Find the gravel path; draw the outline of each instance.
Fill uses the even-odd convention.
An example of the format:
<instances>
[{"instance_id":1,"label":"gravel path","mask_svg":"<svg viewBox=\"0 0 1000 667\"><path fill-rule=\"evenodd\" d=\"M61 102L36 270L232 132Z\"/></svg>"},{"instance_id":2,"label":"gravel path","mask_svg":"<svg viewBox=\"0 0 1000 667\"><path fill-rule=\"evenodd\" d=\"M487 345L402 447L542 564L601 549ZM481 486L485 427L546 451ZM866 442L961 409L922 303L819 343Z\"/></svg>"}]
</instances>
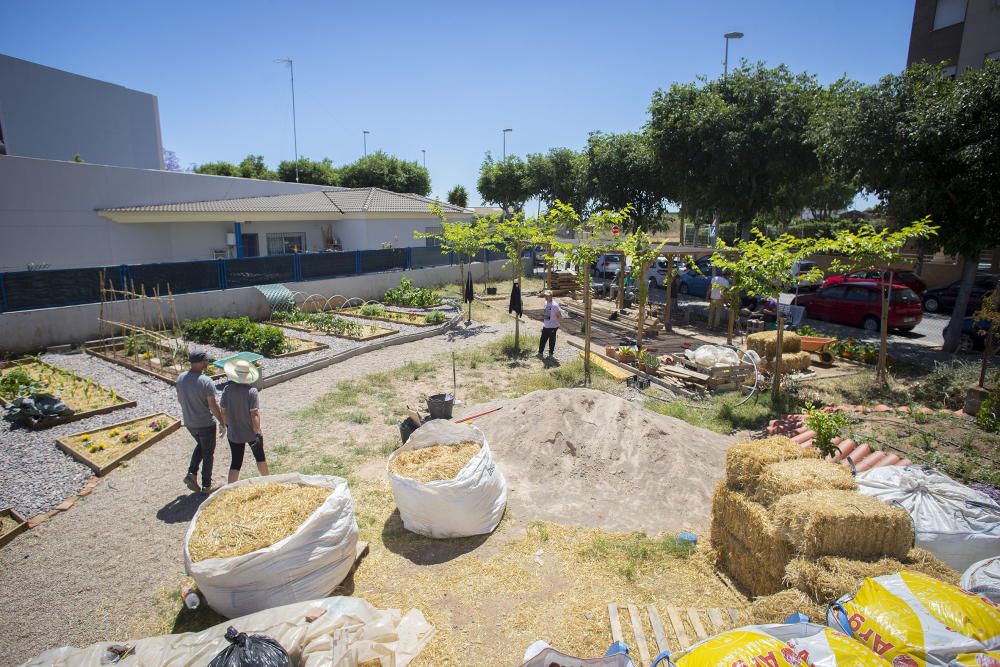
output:
<instances>
[{"instance_id":1,"label":"gravel path","mask_svg":"<svg viewBox=\"0 0 1000 667\"><path fill-rule=\"evenodd\" d=\"M182 428L109 475L90 495L78 501L72 508L14 540L0 551L0 578L7 592L0 615L4 638L0 666L15 665L47 649L61 645L83 645L107 639L126 639L130 633L158 634L166 629L155 627L157 606L183 577L182 540L201 498L186 491L181 481L192 446L191 438ZM287 413L306 405L331 390L341 381L435 357L444 351L484 345L510 331L510 324L461 326L444 335L374 351L262 391L262 414L269 430L289 423ZM89 373L97 380L142 403L134 412L173 409L173 388L154 379L84 355L58 357L59 365ZM36 448L50 444L55 429L29 435ZM131 416L124 410L107 415L108 423ZM535 331L539 325L532 323L525 328ZM58 428L76 430L78 424ZM31 449L28 441L21 449Z\"/></svg>"}]
</instances>

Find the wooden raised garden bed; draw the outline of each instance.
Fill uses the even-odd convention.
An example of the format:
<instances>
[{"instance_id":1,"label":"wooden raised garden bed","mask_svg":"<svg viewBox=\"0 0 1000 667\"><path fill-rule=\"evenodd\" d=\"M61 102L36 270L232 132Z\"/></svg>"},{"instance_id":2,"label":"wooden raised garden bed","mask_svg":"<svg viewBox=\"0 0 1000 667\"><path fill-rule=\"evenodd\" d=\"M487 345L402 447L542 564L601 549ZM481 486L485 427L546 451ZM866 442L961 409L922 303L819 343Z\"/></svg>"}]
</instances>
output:
<instances>
[{"instance_id":1,"label":"wooden raised garden bed","mask_svg":"<svg viewBox=\"0 0 1000 667\"><path fill-rule=\"evenodd\" d=\"M161 344L147 343L155 349L148 354L128 355L125 340L118 340L86 346L87 353L115 364L155 377L171 384L175 384L177 376L188 369L186 361L170 363L164 366L163 360L172 358L172 350ZM210 366L205 373L210 378L217 379L225 375L220 369L216 369Z\"/></svg>"},{"instance_id":2,"label":"wooden raised garden bed","mask_svg":"<svg viewBox=\"0 0 1000 667\"><path fill-rule=\"evenodd\" d=\"M291 351L270 357L276 359L287 358L310 353L329 348L328 344L305 339L286 336L286 342L294 348Z\"/></svg>"},{"instance_id":3,"label":"wooden raised garden bed","mask_svg":"<svg viewBox=\"0 0 1000 667\"><path fill-rule=\"evenodd\" d=\"M63 437L57 439L57 446L73 458L93 469L98 476L103 476L124 462L180 428L181 424L179 420L164 413L156 413L128 421ZM159 427L154 429L154 423Z\"/></svg>"},{"instance_id":4,"label":"wooden raised garden bed","mask_svg":"<svg viewBox=\"0 0 1000 667\"><path fill-rule=\"evenodd\" d=\"M120 396L115 392L71 372L36 359L22 359L8 362L0 362L0 379L15 368L23 370L35 384L36 389L30 393L50 393L75 411L67 416L45 418L28 425L33 429L37 430L75 421L129 407L134 407L137 403ZM0 405L7 407L18 396L0 391Z\"/></svg>"},{"instance_id":5,"label":"wooden raised garden bed","mask_svg":"<svg viewBox=\"0 0 1000 667\"><path fill-rule=\"evenodd\" d=\"M21 515L11 508L0 510L0 548L12 541L15 537L28 529L28 523Z\"/></svg>"},{"instance_id":6,"label":"wooden raised garden bed","mask_svg":"<svg viewBox=\"0 0 1000 667\"><path fill-rule=\"evenodd\" d=\"M445 321L436 324L428 323L425 315L416 313L406 313L398 311L385 310L381 315L364 315L360 314L360 308L352 308L339 311L339 314L356 318L361 319L381 321L399 324L406 324L419 327L440 326L448 322L450 318L446 317Z\"/></svg>"},{"instance_id":7,"label":"wooden raised garden bed","mask_svg":"<svg viewBox=\"0 0 1000 667\"><path fill-rule=\"evenodd\" d=\"M355 336L328 331L317 328L311 328L300 323L295 324L273 321L268 321L267 324L292 330L321 335L326 335L355 341L364 342L382 338L398 333L397 330L375 327L374 333L368 327L364 327L369 333L359 336Z\"/></svg>"}]
</instances>

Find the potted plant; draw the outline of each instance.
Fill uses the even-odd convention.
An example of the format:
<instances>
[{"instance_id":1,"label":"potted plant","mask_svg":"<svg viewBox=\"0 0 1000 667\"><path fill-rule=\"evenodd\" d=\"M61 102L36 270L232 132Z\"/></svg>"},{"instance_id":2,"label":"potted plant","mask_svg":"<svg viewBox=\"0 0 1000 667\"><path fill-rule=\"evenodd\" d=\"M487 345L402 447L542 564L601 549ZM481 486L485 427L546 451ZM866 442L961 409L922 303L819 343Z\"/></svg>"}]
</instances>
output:
<instances>
[{"instance_id":1,"label":"potted plant","mask_svg":"<svg viewBox=\"0 0 1000 667\"><path fill-rule=\"evenodd\" d=\"M653 352L646 350L641 353L639 359L639 365L641 370L649 374L655 374L660 365L660 361Z\"/></svg>"},{"instance_id":2,"label":"potted plant","mask_svg":"<svg viewBox=\"0 0 1000 667\"><path fill-rule=\"evenodd\" d=\"M605 346L605 355L612 358L617 359L618 357L616 348L613 346Z\"/></svg>"},{"instance_id":3,"label":"potted plant","mask_svg":"<svg viewBox=\"0 0 1000 667\"><path fill-rule=\"evenodd\" d=\"M624 363L630 363L634 361L636 357L636 352L633 348L626 346L620 346L617 351L617 358Z\"/></svg>"}]
</instances>

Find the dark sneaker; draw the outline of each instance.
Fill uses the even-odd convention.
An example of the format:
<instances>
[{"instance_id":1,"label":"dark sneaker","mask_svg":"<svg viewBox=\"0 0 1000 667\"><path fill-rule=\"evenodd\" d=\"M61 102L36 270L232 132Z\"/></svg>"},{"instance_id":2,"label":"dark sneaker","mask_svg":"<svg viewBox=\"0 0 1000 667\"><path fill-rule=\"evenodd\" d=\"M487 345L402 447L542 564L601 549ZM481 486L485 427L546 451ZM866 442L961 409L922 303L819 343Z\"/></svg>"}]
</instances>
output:
<instances>
[{"instance_id":1,"label":"dark sneaker","mask_svg":"<svg viewBox=\"0 0 1000 667\"><path fill-rule=\"evenodd\" d=\"M543 358L543 354L544 353L540 352L535 355L536 358L541 359Z\"/></svg>"},{"instance_id":2,"label":"dark sneaker","mask_svg":"<svg viewBox=\"0 0 1000 667\"><path fill-rule=\"evenodd\" d=\"M201 488L198 484L196 479L194 475L189 472L184 478L183 482L191 491L195 492L199 492Z\"/></svg>"},{"instance_id":3,"label":"dark sneaker","mask_svg":"<svg viewBox=\"0 0 1000 667\"><path fill-rule=\"evenodd\" d=\"M214 485L210 486L201 486L200 493L204 495L209 495L220 489L222 485Z\"/></svg>"}]
</instances>

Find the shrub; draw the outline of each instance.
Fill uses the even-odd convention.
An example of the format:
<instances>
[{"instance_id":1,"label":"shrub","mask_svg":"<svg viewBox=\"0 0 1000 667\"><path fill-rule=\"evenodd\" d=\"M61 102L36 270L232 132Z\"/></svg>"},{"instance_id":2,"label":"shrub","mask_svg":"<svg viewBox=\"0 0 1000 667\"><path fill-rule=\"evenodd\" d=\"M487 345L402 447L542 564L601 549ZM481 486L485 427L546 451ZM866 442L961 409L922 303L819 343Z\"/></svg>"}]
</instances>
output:
<instances>
[{"instance_id":1,"label":"shrub","mask_svg":"<svg viewBox=\"0 0 1000 667\"><path fill-rule=\"evenodd\" d=\"M289 351L290 347L281 329L273 326L263 326L252 322L246 317L239 318L209 318L193 321L186 321L182 326L184 337L197 342L214 345L233 350L247 351L269 357L273 357Z\"/></svg>"},{"instance_id":2,"label":"shrub","mask_svg":"<svg viewBox=\"0 0 1000 667\"><path fill-rule=\"evenodd\" d=\"M359 313L364 316L382 316L386 313L386 309L384 305L380 303L369 303L361 306L359 310Z\"/></svg>"},{"instance_id":3,"label":"shrub","mask_svg":"<svg viewBox=\"0 0 1000 667\"><path fill-rule=\"evenodd\" d=\"M811 406L807 410L806 426L816 433L813 444L824 457L835 455L840 450L832 443L833 438L839 435L848 422L847 416L843 413L831 413L823 412L815 406Z\"/></svg>"},{"instance_id":4,"label":"shrub","mask_svg":"<svg viewBox=\"0 0 1000 667\"><path fill-rule=\"evenodd\" d=\"M985 432L994 433L1000 431L1000 386L993 389L982 403L980 408L975 417L977 423Z\"/></svg>"},{"instance_id":5,"label":"shrub","mask_svg":"<svg viewBox=\"0 0 1000 667\"><path fill-rule=\"evenodd\" d=\"M427 307L438 305L442 299L430 289L415 287L412 281L404 275L401 279L399 287L387 290L384 295L383 300L386 304L398 306L415 307Z\"/></svg>"},{"instance_id":6,"label":"shrub","mask_svg":"<svg viewBox=\"0 0 1000 667\"><path fill-rule=\"evenodd\" d=\"M429 324L433 324L435 325L444 323L447 319L445 313L439 310L434 310L426 314L425 320Z\"/></svg>"}]
</instances>

